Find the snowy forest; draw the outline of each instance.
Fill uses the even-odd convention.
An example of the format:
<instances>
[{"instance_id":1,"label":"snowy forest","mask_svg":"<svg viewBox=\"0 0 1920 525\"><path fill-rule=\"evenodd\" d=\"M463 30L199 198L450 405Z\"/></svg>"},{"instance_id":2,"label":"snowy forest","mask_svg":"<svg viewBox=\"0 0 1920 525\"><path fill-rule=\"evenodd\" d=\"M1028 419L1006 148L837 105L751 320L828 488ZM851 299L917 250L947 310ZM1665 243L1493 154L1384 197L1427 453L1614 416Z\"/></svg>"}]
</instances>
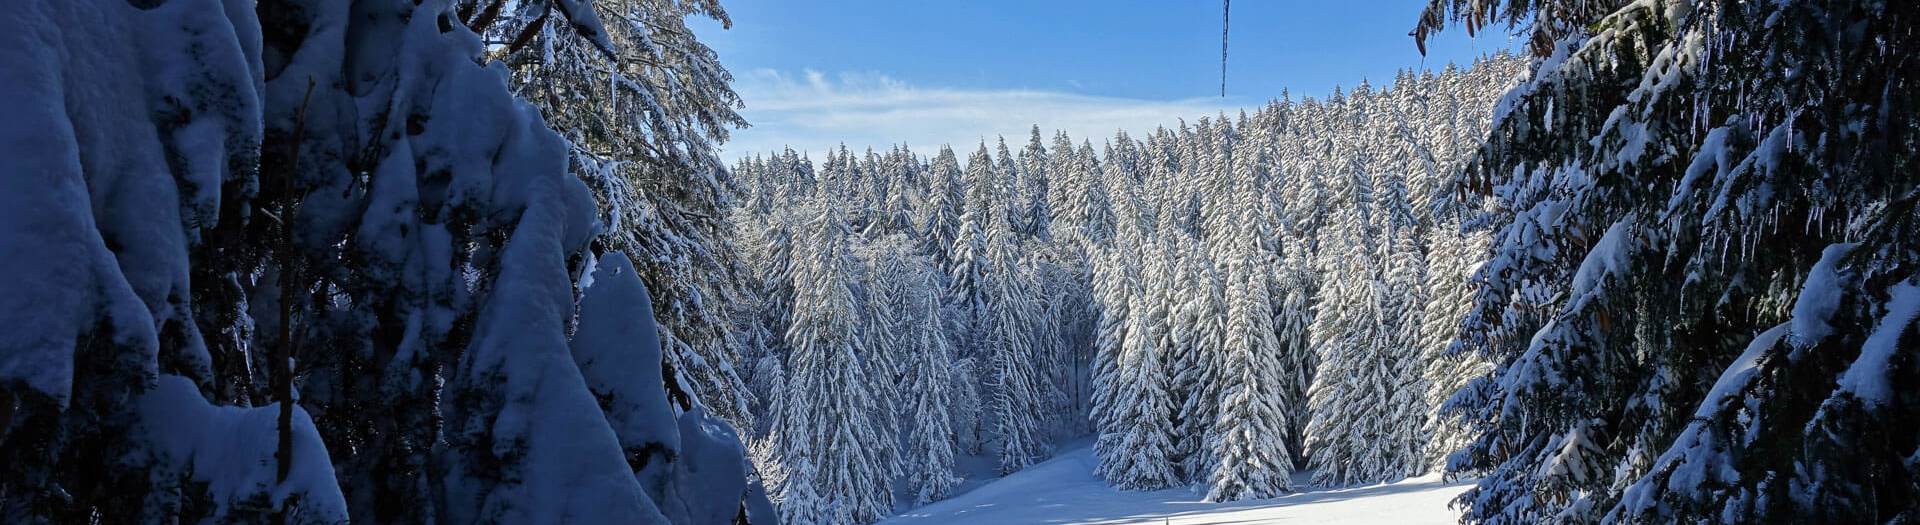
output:
<instances>
[{"instance_id":1,"label":"snowy forest","mask_svg":"<svg viewBox=\"0 0 1920 525\"><path fill-rule=\"evenodd\" d=\"M1439 73L1402 73L1388 90L1361 84L1324 100L1279 98L1250 115L1204 117L1132 138L1124 130L1100 145L1036 128L1018 153L1001 138L979 144L963 163L949 145L925 159L902 144L883 153L830 152L819 166L792 150L742 162L731 170L743 189L730 215L754 300L737 316L754 400L760 471L775 482L792 523L869 523L893 509L895 483L905 484L904 504L925 504L952 490L957 456L985 455L1000 473L1016 472L1046 458L1063 439L1096 433L1100 475L1117 487L1147 491L1198 482L1216 500L1271 497L1290 490L1293 469L1313 468L1315 484L1346 485L1394 480L1433 469L1464 440L1465 429L1437 412L1452 392L1490 366L1474 356L1443 357L1468 301L1467 274L1482 262L1486 233L1467 230L1462 220L1484 213L1485 198L1456 191L1447 178L1488 131L1495 98L1516 79L1525 61L1504 55Z\"/></svg>"},{"instance_id":2,"label":"snowy forest","mask_svg":"<svg viewBox=\"0 0 1920 525\"><path fill-rule=\"evenodd\" d=\"M1310 94L1277 92L1261 106L1079 137L1031 121L1031 134L952 144L854 144L823 152L723 150L752 103L689 22L742 31L717 0L18 0L0 12L0 287L0 523L569 523L863 525L902 517L1018 477L1082 445L1102 489L1142 495L1186 490L1206 502L1263 501L1431 477L1461 484L1441 513L1466 524L1920 523L1920 129L1920 4L1894 0L1432 0L1407 19L1411 49L1470 34L1515 35L1510 51Z\"/></svg>"}]
</instances>

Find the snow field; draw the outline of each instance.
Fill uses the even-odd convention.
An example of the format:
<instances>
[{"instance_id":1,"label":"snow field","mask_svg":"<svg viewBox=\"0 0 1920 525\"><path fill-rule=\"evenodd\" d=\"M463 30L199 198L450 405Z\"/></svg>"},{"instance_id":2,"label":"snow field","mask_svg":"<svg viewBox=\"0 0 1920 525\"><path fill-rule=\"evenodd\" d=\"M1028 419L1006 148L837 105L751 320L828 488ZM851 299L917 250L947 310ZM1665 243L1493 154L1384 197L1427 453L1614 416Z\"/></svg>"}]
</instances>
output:
<instances>
[{"instance_id":1,"label":"snow field","mask_svg":"<svg viewBox=\"0 0 1920 525\"><path fill-rule=\"evenodd\" d=\"M1091 473L1098 461L1083 441L1078 447L1062 452L1058 457L946 500L902 512L880 523L884 525L1041 524L1120 525L1241 525L1311 523L1317 525L1436 525L1457 523L1458 514L1446 507L1449 501L1474 484L1473 480L1444 481L1436 474L1393 483L1334 489L1314 489L1304 481L1312 472L1297 472L1295 486L1305 490L1276 498L1217 503L1203 502L1204 494L1187 487L1148 492L1124 491L1112 488Z\"/></svg>"}]
</instances>

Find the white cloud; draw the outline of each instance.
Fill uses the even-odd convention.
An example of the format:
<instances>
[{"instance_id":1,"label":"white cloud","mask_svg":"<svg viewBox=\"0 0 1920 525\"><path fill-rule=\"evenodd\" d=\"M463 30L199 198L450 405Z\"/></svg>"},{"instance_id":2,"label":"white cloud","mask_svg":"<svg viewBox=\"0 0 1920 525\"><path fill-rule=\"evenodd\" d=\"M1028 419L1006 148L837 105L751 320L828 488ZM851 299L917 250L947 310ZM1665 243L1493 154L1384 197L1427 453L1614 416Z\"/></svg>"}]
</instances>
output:
<instances>
[{"instance_id":1,"label":"white cloud","mask_svg":"<svg viewBox=\"0 0 1920 525\"><path fill-rule=\"evenodd\" d=\"M932 156L941 144L952 144L963 160L984 138L991 145L996 136L1006 136L1011 148L1024 146L1032 126L1038 124L1049 143L1055 130L1066 130L1077 142L1089 138L1097 147L1121 128L1140 138L1157 126L1174 126L1178 119L1192 120L1226 111L1230 116L1257 103L1231 98L1203 98L1169 101L1140 100L1032 90L977 90L919 87L876 73L827 75L810 69L797 75L764 69L742 74L733 85L749 106L742 112L753 127L735 131L722 156L730 160L789 147L810 153L816 162L841 143L858 152L871 146L877 151L905 141L918 154Z\"/></svg>"}]
</instances>

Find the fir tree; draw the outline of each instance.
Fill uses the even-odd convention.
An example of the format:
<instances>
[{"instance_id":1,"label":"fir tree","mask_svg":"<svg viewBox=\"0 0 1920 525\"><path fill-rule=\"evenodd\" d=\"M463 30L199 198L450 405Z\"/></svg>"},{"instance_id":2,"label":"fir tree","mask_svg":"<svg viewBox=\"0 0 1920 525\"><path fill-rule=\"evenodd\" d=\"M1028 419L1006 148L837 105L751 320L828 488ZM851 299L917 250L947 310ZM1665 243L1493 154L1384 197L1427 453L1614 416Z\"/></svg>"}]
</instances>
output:
<instances>
[{"instance_id":1,"label":"fir tree","mask_svg":"<svg viewBox=\"0 0 1920 525\"><path fill-rule=\"evenodd\" d=\"M907 465L910 475L909 486L914 502L921 505L944 498L959 481L954 475L956 439L951 422L952 390L955 386L951 357L952 351L939 315L941 311L938 294L922 294L921 319L911 329L919 341L910 376L912 397L911 413L915 415L909 440ZM936 274L926 273L922 286L933 287L938 283Z\"/></svg>"},{"instance_id":2,"label":"fir tree","mask_svg":"<svg viewBox=\"0 0 1920 525\"><path fill-rule=\"evenodd\" d=\"M1424 431L1427 469L1444 470L1449 455L1463 448L1472 435L1457 409L1449 409L1446 403L1475 380L1492 374L1492 365L1477 354L1449 351L1457 337L1460 322L1471 304L1473 290L1468 280L1482 259L1473 247L1486 245L1484 232L1462 233L1457 224L1448 224L1431 229L1432 235L1437 238L1429 255L1430 262L1427 283L1430 291L1421 322L1420 362L1425 363L1423 378L1427 385L1425 396L1427 415Z\"/></svg>"},{"instance_id":3,"label":"fir tree","mask_svg":"<svg viewBox=\"0 0 1920 525\"><path fill-rule=\"evenodd\" d=\"M929 195L918 223L923 229L921 237L924 248L941 266L945 273L950 275L954 268L951 252L961 232L961 219L966 201L965 185L961 178L962 170L951 147L943 145L929 166L927 173Z\"/></svg>"},{"instance_id":4,"label":"fir tree","mask_svg":"<svg viewBox=\"0 0 1920 525\"><path fill-rule=\"evenodd\" d=\"M1227 263L1225 334L1223 342L1222 399L1218 420L1210 431L1213 463L1206 475L1208 501L1270 498L1291 490L1292 456L1286 440L1293 407L1283 404L1292 400L1284 394L1288 374L1303 372L1289 369L1276 333L1265 273L1259 269L1271 262L1260 252L1251 231L1256 220L1243 220ZM1250 219L1259 212L1249 179L1235 196L1243 217Z\"/></svg>"},{"instance_id":5,"label":"fir tree","mask_svg":"<svg viewBox=\"0 0 1920 525\"><path fill-rule=\"evenodd\" d=\"M990 366L991 418L994 436L999 445L1000 470L1003 474L1018 471L1047 456L1047 437L1041 418L1045 410L1043 386L1044 379L1034 367L1038 364L1034 322L1040 319L1032 292L1037 286L1015 252L1011 231L1002 223L987 237L987 257L994 267L988 277L990 302L983 313L987 339L985 344Z\"/></svg>"},{"instance_id":6,"label":"fir tree","mask_svg":"<svg viewBox=\"0 0 1920 525\"><path fill-rule=\"evenodd\" d=\"M1911 171L1914 95L1882 88L1909 69L1914 37L1895 22L1917 16L1907 4L1812 1L1773 3L1661 1L1620 5L1508 4L1502 14L1536 27L1534 70L1496 113L1495 132L1456 187L1500 200L1496 212L1479 219L1495 227L1493 258L1475 274L1480 289L1462 327L1460 352L1475 352L1496 364L1493 379L1472 382L1453 402L1481 434L1449 466L1455 470L1488 472L1486 480L1459 500L1472 522L1599 521L1666 523L1834 522L1879 523L1913 519L1912 444L1884 441L1883 422L1911 421L1911 404L1896 396L1858 395L1857 386L1902 376L1907 368L1882 362L1874 337L1907 331L1901 289L1913 272L1902 256L1911 221L1904 173ZM1418 33L1454 20L1476 27L1492 12L1437 1L1429 6Z\"/></svg>"},{"instance_id":7,"label":"fir tree","mask_svg":"<svg viewBox=\"0 0 1920 525\"><path fill-rule=\"evenodd\" d=\"M1163 338L1167 316L1167 302L1161 297L1170 283L1170 249L1162 246L1142 270L1147 279L1139 286L1132 288L1129 303L1139 308L1138 314L1129 316L1123 353L1116 371L1115 392L1107 417L1114 426L1108 431L1117 437L1101 457L1098 473L1114 486L1128 490L1157 490L1173 486L1181 482L1176 463L1172 416L1177 408L1168 389L1170 374L1165 370Z\"/></svg>"},{"instance_id":8,"label":"fir tree","mask_svg":"<svg viewBox=\"0 0 1920 525\"><path fill-rule=\"evenodd\" d=\"M834 207L814 204L814 217L808 222L810 253L797 260L793 273L796 284L794 319L786 335L793 352L786 393L789 402L778 438L782 456L790 472L784 493L790 494L786 519L788 524L841 523L872 523L892 510L891 479L883 448L873 446L884 438L878 402L871 388L868 365L859 357L867 343L861 338L864 313L851 285L855 268L847 249L847 227ZM817 502L817 508L796 509L794 500ZM806 522L809 516L822 517L821 521Z\"/></svg>"}]
</instances>

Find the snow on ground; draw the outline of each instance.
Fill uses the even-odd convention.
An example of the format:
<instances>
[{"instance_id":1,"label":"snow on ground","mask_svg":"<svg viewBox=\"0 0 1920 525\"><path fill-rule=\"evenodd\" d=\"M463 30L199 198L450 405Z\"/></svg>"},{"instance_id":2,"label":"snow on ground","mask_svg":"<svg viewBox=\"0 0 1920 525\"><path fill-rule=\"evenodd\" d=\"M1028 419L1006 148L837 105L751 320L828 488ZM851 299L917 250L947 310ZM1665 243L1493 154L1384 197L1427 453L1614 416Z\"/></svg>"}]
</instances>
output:
<instances>
[{"instance_id":1,"label":"snow on ground","mask_svg":"<svg viewBox=\"0 0 1920 525\"><path fill-rule=\"evenodd\" d=\"M1084 440L1056 458L940 502L902 512L880 525L1016 524L1159 525L1221 525L1290 524L1339 525L1436 525L1456 523L1458 514L1446 507L1449 501L1472 485L1471 479L1444 483L1437 475L1405 480L1397 483L1336 489L1314 489L1305 484L1306 474L1296 475L1295 485L1307 491L1276 498L1225 503L1203 503L1203 495L1185 487L1153 492L1134 492L1112 489L1092 473L1097 460Z\"/></svg>"}]
</instances>

